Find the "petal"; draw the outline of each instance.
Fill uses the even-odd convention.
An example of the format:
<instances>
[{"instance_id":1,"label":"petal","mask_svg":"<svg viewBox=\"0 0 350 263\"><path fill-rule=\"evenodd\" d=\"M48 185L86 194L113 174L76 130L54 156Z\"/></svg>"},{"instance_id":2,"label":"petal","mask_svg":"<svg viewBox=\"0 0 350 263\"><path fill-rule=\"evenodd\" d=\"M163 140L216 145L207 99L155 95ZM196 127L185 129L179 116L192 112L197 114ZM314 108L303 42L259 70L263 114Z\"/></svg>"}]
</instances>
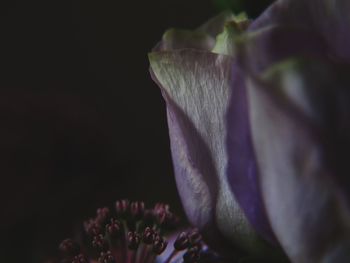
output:
<instances>
[{"instance_id":1,"label":"petal","mask_svg":"<svg viewBox=\"0 0 350 263\"><path fill-rule=\"evenodd\" d=\"M215 39L217 35L221 33L222 32L224 27L227 22L232 21L236 19L236 16L230 11L225 11L212 18L204 24L198 28L197 27L197 31L202 32L204 32L209 35ZM241 19L241 17L238 18Z\"/></svg>"},{"instance_id":2,"label":"petal","mask_svg":"<svg viewBox=\"0 0 350 263\"><path fill-rule=\"evenodd\" d=\"M225 55L234 56L236 52L235 43L235 39L241 35L248 26L250 21L246 18L245 14L243 14L233 18L234 19L225 23L225 24L222 32L216 36L216 42L212 52Z\"/></svg>"},{"instance_id":3,"label":"petal","mask_svg":"<svg viewBox=\"0 0 350 263\"><path fill-rule=\"evenodd\" d=\"M277 243L274 235L271 229L262 200L259 184L258 172L251 137L248 110L246 89L244 85L244 75L240 68L235 63L233 70L235 78L232 85L233 89L229 109L227 115L228 134L227 135L228 168L227 173L228 181L240 205L250 222L259 234L272 243Z\"/></svg>"},{"instance_id":4,"label":"petal","mask_svg":"<svg viewBox=\"0 0 350 263\"><path fill-rule=\"evenodd\" d=\"M250 32L241 36L236 37L235 42L237 55L244 68L240 67L239 63L235 63L233 75L235 76L233 84L233 91L231 97L230 105L227 116L228 130L227 149L229 157L228 172L228 177L231 188L250 222L263 237L273 243L277 243L267 217L261 194L259 183L259 178L251 136L248 112L246 89L244 75L248 72L252 72L252 74L257 74L274 64L286 58L300 54L311 57L322 57L325 47L317 35L300 30L279 26L270 26L255 32Z\"/></svg>"},{"instance_id":5,"label":"petal","mask_svg":"<svg viewBox=\"0 0 350 263\"><path fill-rule=\"evenodd\" d=\"M249 21L244 13L237 15L232 14L230 11L226 11L211 19L200 27L194 30L172 29L167 30L164 34L161 41L154 50L159 51L163 51L188 48L193 49L210 51L214 49L215 53L231 54L231 50L228 48L233 48L233 43L232 38L247 27Z\"/></svg>"},{"instance_id":6,"label":"petal","mask_svg":"<svg viewBox=\"0 0 350 263\"><path fill-rule=\"evenodd\" d=\"M214 212L212 211L218 190L218 172L215 167L221 168L225 158L215 160L211 148L215 151L219 152L220 156L224 155L220 148L220 143L215 144L210 142L213 138L219 140L219 136L210 138L212 131L204 128L219 129L210 123L216 120L209 115L216 112L210 112L207 95L213 95L209 94L211 90L215 90L215 83L204 82L206 77L209 81L209 76L204 75L210 70L215 70L215 57L210 54L194 51L183 50L179 51L151 53L149 57L151 68L157 81L160 83L164 97L167 103L169 128L172 150L174 161L175 170L180 169L176 176L184 177L178 180L180 195L185 197L184 204L190 208L185 210L191 213L188 217L201 227L204 226ZM222 102L227 96L229 91L228 87L223 84L218 83L217 92L212 96L217 97L219 105L226 105ZM231 62L227 60L222 62L224 67L225 61L228 68ZM213 132L220 134L224 129L221 129ZM210 77L211 80L222 81L217 78ZM181 194L182 190L187 193ZM218 160L218 164L213 163ZM186 187L190 187L187 191ZM224 77L222 82L225 82Z\"/></svg>"},{"instance_id":7,"label":"petal","mask_svg":"<svg viewBox=\"0 0 350 263\"><path fill-rule=\"evenodd\" d=\"M175 29L168 29L164 34L161 42L161 46L160 50L172 50L177 49L190 48L202 50L210 50L214 47L215 43L215 38L212 37L204 32L196 31L185 30Z\"/></svg>"},{"instance_id":8,"label":"petal","mask_svg":"<svg viewBox=\"0 0 350 263\"><path fill-rule=\"evenodd\" d=\"M350 92L348 88L350 84L349 69L341 70L333 65L319 61L308 63L297 61L290 61L286 63L281 63L260 79L250 75L247 81L249 100L249 111L253 142L260 174L260 181L263 198L271 224L278 239L288 255L295 262L346 262L350 257L350 219L349 202L350 186L348 177L349 169L345 164L350 162L347 151L340 151L339 141L344 143L349 150L350 143L349 112Z\"/></svg>"},{"instance_id":9,"label":"petal","mask_svg":"<svg viewBox=\"0 0 350 263\"><path fill-rule=\"evenodd\" d=\"M264 245L251 227L233 195L228 183L226 175L227 161L227 155L225 151L225 142L226 134L225 115L231 90L231 69L233 62L232 57L211 53L192 50L177 50L170 52L156 52L149 55L151 67L155 79L160 85L167 104L169 130L172 154L177 185L184 208L191 223L202 229L211 229L216 227L218 232L238 247L260 253Z\"/></svg>"},{"instance_id":10,"label":"petal","mask_svg":"<svg viewBox=\"0 0 350 263\"><path fill-rule=\"evenodd\" d=\"M224 26L226 22L233 20L235 17L230 11L226 11L221 13L215 17L211 19L197 29L193 30L170 29L165 32L160 43L155 47L154 51L162 51L173 50L177 49L190 48L209 51L213 49L215 45L216 36L223 31Z\"/></svg>"},{"instance_id":11,"label":"petal","mask_svg":"<svg viewBox=\"0 0 350 263\"><path fill-rule=\"evenodd\" d=\"M279 0L273 4L258 18L253 22L249 30L254 31L258 30L267 26L273 26L275 25L291 27L316 33L326 42L329 47L328 55L339 60L350 62L350 16L348 15L350 11L350 1L346 0L307 0Z\"/></svg>"},{"instance_id":12,"label":"petal","mask_svg":"<svg viewBox=\"0 0 350 263\"><path fill-rule=\"evenodd\" d=\"M247 70L252 71L256 74L264 71L274 64L294 56L303 56L311 58L325 58L329 47L318 34L309 30L296 28L280 25L270 25L262 28L256 31L246 33L235 41L238 51L238 55L242 57L243 62Z\"/></svg>"}]
</instances>

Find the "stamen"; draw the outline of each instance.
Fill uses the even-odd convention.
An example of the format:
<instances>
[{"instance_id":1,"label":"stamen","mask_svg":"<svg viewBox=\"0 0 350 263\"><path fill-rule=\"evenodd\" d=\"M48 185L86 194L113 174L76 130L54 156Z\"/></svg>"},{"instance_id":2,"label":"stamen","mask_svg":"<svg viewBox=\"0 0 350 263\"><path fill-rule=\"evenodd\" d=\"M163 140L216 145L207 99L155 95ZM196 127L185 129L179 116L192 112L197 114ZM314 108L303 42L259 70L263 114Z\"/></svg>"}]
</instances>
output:
<instances>
[{"instance_id":1,"label":"stamen","mask_svg":"<svg viewBox=\"0 0 350 263\"><path fill-rule=\"evenodd\" d=\"M84 222L85 235L83 237L84 245L80 246L78 243L71 239L67 239L62 242L59 247L63 255L63 262L68 263L87 263L91 262L106 263L154 263L156 258L166 250L168 243L164 237L168 234L171 229L176 229L179 224L179 220L177 216L171 212L168 204L158 203L151 209L146 209L143 202L130 202L126 199L115 202L115 212L111 211L106 207L97 209L95 218L92 218ZM199 263L203 240L197 229L192 231L180 233L173 244L174 249L163 263L173 263L178 261L178 256L183 256L184 261L190 263Z\"/></svg>"},{"instance_id":2,"label":"stamen","mask_svg":"<svg viewBox=\"0 0 350 263\"><path fill-rule=\"evenodd\" d=\"M166 249L167 243L161 236L157 235L156 236L154 239L152 251L156 254L158 255L160 254Z\"/></svg>"},{"instance_id":3,"label":"stamen","mask_svg":"<svg viewBox=\"0 0 350 263\"><path fill-rule=\"evenodd\" d=\"M109 208L106 207L102 208L97 209L96 215L97 214L96 218L96 222L99 224L103 224L107 222L105 221L109 218L110 212Z\"/></svg>"},{"instance_id":4,"label":"stamen","mask_svg":"<svg viewBox=\"0 0 350 263\"><path fill-rule=\"evenodd\" d=\"M128 248L132 250L137 250L138 247L140 243L140 235L139 237L138 233L134 232L128 232Z\"/></svg>"},{"instance_id":5,"label":"stamen","mask_svg":"<svg viewBox=\"0 0 350 263\"><path fill-rule=\"evenodd\" d=\"M98 258L99 263L115 263L115 260L113 256L111 251L106 251L108 252L101 252L99 259Z\"/></svg>"},{"instance_id":6,"label":"stamen","mask_svg":"<svg viewBox=\"0 0 350 263\"><path fill-rule=\"evenodd\" d=\"M189 247L190 243L189 238L187 234L188 233L183 232L181 233L180 233L174 243L174 248L177 250L183 250Z\"/></svg>"},{"instance_id":7,"label":"stamen","mask_svg":"<svg viewBox=\"0 0 350 263\"><path fill-rule=\"evenodd\" d=\"M200 245L200 243L202 240L202 238L198 230L196 229L192 230L188 235L189 241L192 246Z\"/></svg>"},{"instance_id":8,"label":"stamen","mask_svg":"<svg viewBox=\"0 0 350 263\"><path fill-rule=\"evenodd\" d=\"M195 263L199 261L200 257L199 251L198 247L193 247L189 249L188 249L183 256L183 259L185 263Z\"/></svg>"},{"instance_id":9,"label":"stamen","mask_svg":"<svg viewBox=\"0 0 350 263\"><path fill-rule=\"evenodd\" d=\"M66 256L74 256L80 253L80 248L79 244L74 241L70 239L66 239L62 241L59 247L60 251Z\"/></svg>"},{"instance_id":10,"label":"stamen","mask_svg":"<svg viewBox=\"0 0 350 263\"><path fill-rule=\"evenodd\" d=\"M100 234L102 232L101 227L95 220L91 219L88 219L90 220L84 222L84 227L85 231L88 235L93 236Z\"/></svg>"},{"instance_id":11,"label":"stamen","mask_svg":"<svg viewBox=\"0 0 350 263\"><path fill-rule=\"evenodd\" d=\"M72 261L70 262L75 263L88 263L88 261L84 255L82 254L80 254L76 256L72 259Z\"/></svg>"},{"instance_id":12,"label":"stamen","mask_svg":"<svg viewBox=\"0 0 350 263\"><path fill-rule=\"evenodd\" d=\"M117 220L112 218L108 224L106 226L106 233L112 238L117 237L121 234L122 230L122 228L121 223Z\"/></svg>"},{"instance_id":13,"label":"stamen","mask_svg":"<svg viewBox=\"0 0 350 263\"><path fill-rule=\"evenodd\" d=\"M108 245L107 242L102 234L100 234L95 236L94 235L92 243L93 247L98 249L99 250L103 250L107 249Z\"/></svg>"},{"instance_id":14,"label":"stamen","mask_svg":"<svg viewBox=\"0 0 350 263\"><path fill-rule=\"evenodd\" d=\"M140 220L142 217L144 213L144 208L145 210L144 203L142 202L132 202L130 205L130 210L132 217L136 220Z\"/></svg>"},{"instance_id":15,"label":"stamen","mask_svg":"<svg viewBox=\"0 0 350 263\"><path fill-rule=\"evenodd\" d=\"M154 237L155 233L154 232L150 227L146 227L142 236L142 240L144 243L149 245L153 243L154 241Z\"/></svg>"},{"instance_id":16,"label":"stamen","mask_svg":"<svg viewBox=\"0 0 350 263\"><path fill-rule=\"evenodd\" d=\"M128 216L129 208L129 200L123 199L125 200L116 201L116 209L117 215L121 217L122 218L124 218Z\"/></svg>"}]
</instances>

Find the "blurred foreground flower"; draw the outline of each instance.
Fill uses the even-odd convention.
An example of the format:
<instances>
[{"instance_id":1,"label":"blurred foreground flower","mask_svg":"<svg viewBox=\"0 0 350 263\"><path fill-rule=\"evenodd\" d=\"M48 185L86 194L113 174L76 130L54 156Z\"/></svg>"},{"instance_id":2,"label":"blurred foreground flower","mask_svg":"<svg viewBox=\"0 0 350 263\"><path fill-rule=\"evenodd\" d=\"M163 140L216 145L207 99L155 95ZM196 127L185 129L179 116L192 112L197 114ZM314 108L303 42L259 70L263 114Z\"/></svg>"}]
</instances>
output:
<instances>
[{"instance_id":1,"label":"blurred foreground flower","mask_svg":"<svg viewBox=\"0 0 350 263\"><path fill-rule=\"evenodd\" d=\"M69 263L151 263L155 262L164 263L173 263L177 262L194 263L208 263L215 262L218 257L206 247L202 240L200 235L197 230L190 230L182 232L176 236L169 239L169 235L179 228L179 218L171 212L168 205L160 203L156 204L153 209L146 209L143 202L130 202L127 200L121 200L116 202L115 211L105 207L97 210L96 217L87 220L84 224L84 232L80 237L78 242L72 239L66 239L60 245L60 249L63 255L62 263Z\"/></svg>"},{"instance_id":2,"label":"blurred foreground flower","mask_svg":"<svg viewBox=\"0 0 350 263\"><path fill-rule=\"evenodd\" d=\"M240 250L249 251L258 258L279 257L278 245L273 251L273 244L280 244L292 262L347 262L350 258L350 219L349 206L350 190L348 149L350 149L350 17L350 2L345 0L332 1L324 0L279 0L272 5L258 18L251 23L244 15L236 16L229 13L223 13L194 31L170 30L165 33L162 40L149 55L152 77L158 84L166 101L172 154L177 185L185 210L190 221L201 229L208 240L222 248L229 244Z\"/></svg>"}]
</instances>

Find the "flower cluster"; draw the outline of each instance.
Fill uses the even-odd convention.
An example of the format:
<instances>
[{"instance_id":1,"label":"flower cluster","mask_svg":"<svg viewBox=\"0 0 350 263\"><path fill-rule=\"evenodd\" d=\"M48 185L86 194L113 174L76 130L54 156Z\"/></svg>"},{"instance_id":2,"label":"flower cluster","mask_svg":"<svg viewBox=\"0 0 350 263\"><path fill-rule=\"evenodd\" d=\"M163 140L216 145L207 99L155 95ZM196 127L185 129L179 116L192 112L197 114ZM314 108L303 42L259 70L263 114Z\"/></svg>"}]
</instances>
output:
<instances>
[{"instance_id":1,"label":"flower cluster","mask_svg":"<svg viewBox=\"0 0 350 263\"><path fill-rule=\"evenodd\" d=\"M179 218L171 212L168 205L161 203L156 204L152 209L146 209L143 202L130 202L127 200L116 201L115 210L113 211L106 207L97 209L96 216L84 222L84 232L79 243L72 239L67 239L62 242L59 247L63 255L62 263L86 263L90 262L109 263L145 263L160 262L168 263L177 262L181 260L187 263L208 262L209 258L215 256L207 248L203 242L201 236L198 231L194 229L181 232L176 237L169 240L172 246L169 248L167 239L168 235L176 230L179 226Z\"/></svg>"}]
</instances>

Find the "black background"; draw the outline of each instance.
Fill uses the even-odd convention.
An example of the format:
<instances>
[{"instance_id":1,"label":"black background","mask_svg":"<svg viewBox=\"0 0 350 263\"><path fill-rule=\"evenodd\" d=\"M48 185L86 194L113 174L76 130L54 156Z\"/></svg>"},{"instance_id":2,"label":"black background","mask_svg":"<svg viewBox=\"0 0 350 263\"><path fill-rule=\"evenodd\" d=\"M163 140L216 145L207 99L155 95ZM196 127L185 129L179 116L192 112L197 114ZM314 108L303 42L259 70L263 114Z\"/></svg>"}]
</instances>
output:
<instances>
[{"instance_id":1,"label":"black background","mask_svg":"<svg viewBox=\"0 0 350 263\"><path fill-rule=\"evenodd\" d=\"M0 199L1 213L0 262L42 262L55 252L60 240L72 234L76 225L82 220L92 215L97 207L112 204L117 198L143 199L149 204L159 201L169 202L178 213L182 213L173 177L165 115L165 106L158 89L149 76L147 54L169 27L194 28L223 9L225 1L196 0L100 1L48 1L35 1L16 0L1 3L0 39L1 43L0 56ZM269 2L252 0L232 5L236 9L244 7L251 16L256 16Z\"/></svg>"}]
</instances>

